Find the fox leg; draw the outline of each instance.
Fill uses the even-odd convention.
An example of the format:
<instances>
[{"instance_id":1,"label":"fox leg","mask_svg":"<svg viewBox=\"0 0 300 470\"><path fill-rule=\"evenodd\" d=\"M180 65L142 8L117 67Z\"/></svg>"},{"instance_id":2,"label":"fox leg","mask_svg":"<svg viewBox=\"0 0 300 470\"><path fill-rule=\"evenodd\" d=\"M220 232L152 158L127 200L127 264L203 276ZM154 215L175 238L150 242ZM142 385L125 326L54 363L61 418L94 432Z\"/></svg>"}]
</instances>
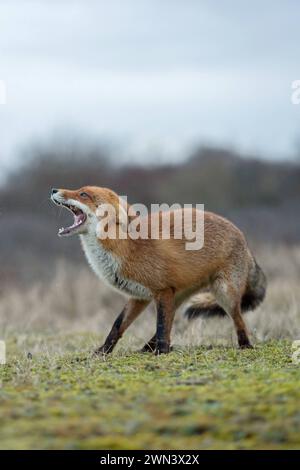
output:
<instances>
[{"instance_id":1,"label":"fox leg","mask_svg":"<svg viewBox=\"0 0 300 470\"><path fill-rule=\"evenodd\" d=\"M146 352L154 352L156 349L157 338L157 334L155 333L152 337L143 347L143 348L139 351L143 353ZM191 294L192 293L188 290L189 291L178 293L180 294L175 295L174 303L175 303L174 309L176 310ZM173 347L169 348L172 349L172 348Z\"/></svg>"},{"instance_id":2,"label":"fox leg","mask_svg":"<svg viewBox=\"0 0 300 470\"><path fill-rule=\"evenodd\" d=\"M241 312L241 302L239 302L231 311L230 316L232 317L235 327L238 339L238 343L240 348L243 349L249 348L253 348L249 339L249 338L246 325L242 317Z\"/></svg>"},{"instance_id":3,"label":"fox leg","mask_svg":"<svg viewBox=\"0 0 300 470\"><path fill-rule=\"evenodd\" d=\"M146 343L140 351L141 352L154 352L156 348L156 343L157 341L156 336L156 332L153 337Z\"/></svg>"},{"instance_id":4,"label":"fox leg","mask_svg":"<svg viewBox=\"0 0 300 470\"><path fill-rule=\"evenodd\" d=\"M124 308L115 321L112 328L103 345L94 352L94 354L99 355L111 353L118 341L122 336L125 331L130 325L142 312L146 307L148 305L149 301L138 299L130 299Z\"/></svg>"},{"instance_id":5,"label":"fox leg","mask_svg":"<svg viewBox=\"0 0 300 470\"><path fill-rule=\"evenodd\" d=\"M157 319L156 344L156 348L155 352L157 355L163 353L168 353L170 350L170 335L175 313L174 293L172 289L167 289L162 292L156 297Z\"/></svg>"},{"instance_id":6,"label":"fox leg","mask_svg":"<svg viewBox=\"0 0 300 470\"><path fill-rule=\"evenodd\" d=\"M213 292L216 298L217 302L225 311L232 319L234 324L238 340L239 347L242 349L249 348L253 347L250 342L248 333L246 325L242 316L241 309L241 301L242 295L236 291L240 290L233 288L232 283L225 278L216 280L213 287Z\"/></svg>"}]
</instances>

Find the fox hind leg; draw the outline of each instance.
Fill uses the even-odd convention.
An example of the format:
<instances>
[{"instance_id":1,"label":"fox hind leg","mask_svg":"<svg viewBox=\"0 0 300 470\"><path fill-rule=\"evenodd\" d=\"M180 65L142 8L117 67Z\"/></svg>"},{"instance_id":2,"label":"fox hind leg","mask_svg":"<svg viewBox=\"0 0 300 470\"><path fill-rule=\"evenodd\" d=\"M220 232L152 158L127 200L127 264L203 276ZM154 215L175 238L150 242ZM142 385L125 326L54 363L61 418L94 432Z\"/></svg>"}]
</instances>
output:
<instances>
[{"instance_id":1,"label":"fox hind leg","mask_svg":"<svg viewBox=\"0 0 300 470\"><path fill-rule=\"evenodd\" d=\"M248 333L246 325L242 316L241 309L241 303L243 291L244 291L242 283L240 285L236 285L232 282L226 276L220 277L214 282L212 289L218 303L232 319L234 324L238 340L239 347L242 349L251 348L253 347L250 342Z\"/></svg>"},{"instance_id":2,"label":"fox hind leg","mask_svg":"<svg viewBox=\"0 0 300 470\"><path fill-rule=\"evenodd\" d=\"M240 348L242 349L253 348L249 339L249 338L246 325L243 318L241 314L241 307L240 302L236 304L236 305L231 311L230 316L232 317L235 327L238 339L238 343Z\"/></svg>"}]
</instances>

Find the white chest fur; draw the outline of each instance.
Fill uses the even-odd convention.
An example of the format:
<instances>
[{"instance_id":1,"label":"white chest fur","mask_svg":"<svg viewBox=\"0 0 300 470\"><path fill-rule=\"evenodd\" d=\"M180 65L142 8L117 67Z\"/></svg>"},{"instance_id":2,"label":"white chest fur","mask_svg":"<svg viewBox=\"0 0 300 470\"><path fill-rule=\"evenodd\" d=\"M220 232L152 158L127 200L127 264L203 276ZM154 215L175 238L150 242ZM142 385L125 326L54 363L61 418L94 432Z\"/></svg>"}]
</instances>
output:
<instances>
[{"instance_id":1,"label":"white chest fur","mask_svg":"<svg viewBox=\"0 0 300 470\"><path fill-rule=\"evenodd\" d=\"M151 299L152 296L150 291L142 285L129 279L126 279L120 275L120 261L110 252L104 249L104 247L94 233L88 233L80 236L83 249L89 263L96 275L113 287L122 292L133 297L145 299Z\"/></svg>"}]
</instances>

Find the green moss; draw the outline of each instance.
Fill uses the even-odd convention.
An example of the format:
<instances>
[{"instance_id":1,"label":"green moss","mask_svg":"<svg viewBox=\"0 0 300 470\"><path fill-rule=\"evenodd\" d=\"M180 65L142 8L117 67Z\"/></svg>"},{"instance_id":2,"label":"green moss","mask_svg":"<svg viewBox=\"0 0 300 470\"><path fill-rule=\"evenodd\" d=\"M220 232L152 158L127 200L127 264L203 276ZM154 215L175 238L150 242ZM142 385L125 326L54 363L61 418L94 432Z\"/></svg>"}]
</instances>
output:
<instances>
[{"instance_id":1,"label":"green moss","mask_svg":"<svg viewBox=\"0 0 300 470\"><path fill-rule=\"evenodd\" d=\"M0 367L0 413L1 417L0 438L0 447L7 449L19 448L108 449L193 449L292 449L300 447L300 367L291 363L291 344L285 341L265 343L252 350L241 351L231 348L196 348L176 350L168 355L157 357L150 354L126 353L120 351L104 360L92 358L89 353L96 338L88 335L67 337L43 337L46 353L32 353L32 359L27 359L27 353L34 344L34 338L27 338L21 347L15 339L11 338L8 345L8 364ZM56 347L63 344L60 354L55 353Z\"/></svg>"}]
</instances>

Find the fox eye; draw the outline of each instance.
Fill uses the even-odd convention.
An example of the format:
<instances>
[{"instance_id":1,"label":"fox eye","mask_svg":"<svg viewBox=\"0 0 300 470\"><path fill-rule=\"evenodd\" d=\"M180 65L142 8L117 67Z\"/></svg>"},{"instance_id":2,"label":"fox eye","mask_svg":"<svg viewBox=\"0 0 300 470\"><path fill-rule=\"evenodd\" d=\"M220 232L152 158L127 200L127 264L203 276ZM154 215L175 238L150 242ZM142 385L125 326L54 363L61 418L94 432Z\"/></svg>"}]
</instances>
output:
<instances>
[{"instance_id":1,"label":"fox eye","mask_svg":"<svg viewBox=\"0 0 300 470\"><path fill-rule=\"evenodd\" d=\"M81 192L80 194L80 198L81 197L85 199L90 198L89 194L85 192Z\"/></svg>"}]
</instances>

